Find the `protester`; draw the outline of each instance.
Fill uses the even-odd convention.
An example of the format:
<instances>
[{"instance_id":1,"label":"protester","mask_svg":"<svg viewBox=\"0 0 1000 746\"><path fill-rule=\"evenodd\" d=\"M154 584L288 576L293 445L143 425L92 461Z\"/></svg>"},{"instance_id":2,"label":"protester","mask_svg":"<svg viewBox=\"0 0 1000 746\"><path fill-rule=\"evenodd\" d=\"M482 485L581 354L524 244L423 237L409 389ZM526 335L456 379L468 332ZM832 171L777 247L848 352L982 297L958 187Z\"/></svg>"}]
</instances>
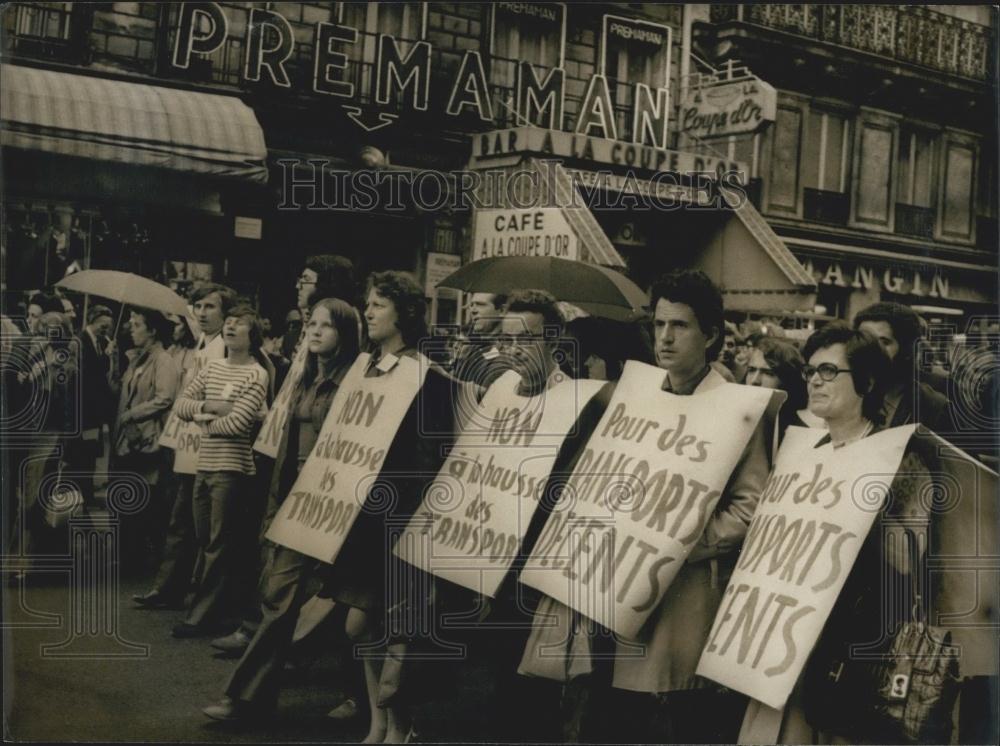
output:
<instances>
[{"instance_id":1,"label":"protester","mask_svg":"<svg viewBox=\"0 0 1000 746\"><path fill-rule=\"evenodd\" d=\"M52 489L50 478L63 467L60 452L78 429L78 362L77 342L72 336L70 326L61 311L43 311L31 321L34 337L25 363L29 366L16 375L20 401L36 403L32 409L32 422L25 427L25 431L36 433L28 450L19 475L19 515L14 524L15 554L24 555L29 564L40 536L49 536L45 522L45 512L53 508L50 494L42 494L44 489ZM54 305L35 295L31 303L40 310Z\"/></svg>"},{"instance_id":2,"label":"protester","mask_svg":"<svg viewBox=\"0 0 1000 746\"><path fill-rule=\"evenodd\" d=\"M502 367L495 365L498 354L494 340L503 316L506 296L497 294L477 292L471 294L468 306L468 323L455 351L452 366L452 374L460 380L472 382L487 388L503 371Z\"/></svg>"},{"instance_id":3,"label":"protester","mask_svg":"<svg viewBox=\"0 0 1000 746\"><path fill-rule=\"evenodd\" d=\"M182 380L186 383L194 376L194 370L197 366L195 348L197 341L186 318L176 315L170 315L169 318L173 325L171 343L166 349L182 376Z\"/></svg>"},{"instance_id":4,"label":"protester","mask_svg":"<svg viewBox=\"0 0 1000 746\"><path fill-rule=\"evenodd\" d=\"M297 309L292 309L286 314L285 321L285 330L280 349L281 355L286 358L291 359L293 356L302 332L303 324L303 313Z\"/></svg>"},{"instance_id":5,"label":"protester","mask_svg":"<svg viewBox=\"0 0 1000 746\"><path fill-rule=\"evenodd\" d=\"M87 323L77 337L80 354L80 436L67 445L66 458L71 470L78 475L78 481L87 510L95 508L94 475L97 460L104 452L103 426L111 423L111 413L115 404L109 378L111 370L111 358L108 351L114 319L111 311L106 305L94 304L87 310Z\"/></svg>"},{"instance_id":6,"label":"protester","mask_svg":"<svg viewBox=\"0 0 1000 746\"><path fill-rule=\"evenodd\" d=\"M192 499L195 469L180 466L180 457L175 454L174 466L176 489L164 549L164 555L151 590L145 593L133 596L133 600L143 608L185 608L185 599L191 587L198 549L194 534ZM237 299L235 292L227 287L215 284L207 284L193 291L191 298L194 315L201 332L195 351L196 365L186 372L191 378L211 360L224 358L227 349L221 333L226 315ZM185 390L191 380L182 380L180 391Z\"/></svg>"},{"instance_id":7,"label":"protester","mask_svg":"<svg viewBox=\"0 0 1000 746\"><path fill-rule=\"evenodd\" d=\"M331 298L320 300L311 308L304 338L308 350L303 374L297 385L290 404L293 414L284 427L271 478L267 512L261 534L265 535L271 520L284 500L313 447L342 379L359 352L358 314L346 301ZM298 614L304 602L309 579L323 564L282 545L275 549L261 580L262 593L261 622L245 644L240 638L248 635L243 626L235 632L233 643L245 651L225 690L227 696L217 704L204 709L206 715L216 720L236 721L271 711L276 703L284 659L291 642Z\"/></svg>"},{"instance_id":8,"label":"protester","mask_svg":"<svg viewBox=\"0 0 1000 746\"><path fill-rule=\"evenodd\" d=\"M133 566L153 559L163 531L166 513L163 497L160 493L161 475L165 465L159 442L167 416L174 402L180 381L180 373L162 343L172 337L172 324L160 313L151 309L133 308L129 320L129 328L133 346L128 352L129 363L123 375L112 443L115 469L139 475L150 491L150 503L134 514L123 516L123 555Z\"/></svg>"},{"instance_id":9,"label":"protester","mask_svg":"<svg viewBox=\"0 0 1000 746\"><path fill-rule=\"evenodd\" d=\"M643 656L619 657L614 661L612 684L617 689L658 695L652 717L666 725L666 741L699 743L734 741L745 698L727 690L703 686L694 673L725 588L724 580L736 557L770 469L770 457L761 426L757 426L698 542L657 608L634 642L646 647ZM651 289L656 362L666 373L663 390L683 396L709 391L726 383L709 362L717 359L724 335L723 308L720 291L702 271L681 271L663 277ZM632 705L640 704L636 719L652 716L632 694Z\"/></svg>"},{"instance_id":10,"label":"protester","mask_svg":"<svg viewBox=\"0 0 1000 746\"><path fill-rule=\"evenodd\" d=\"M762 337L754 347L747 369L746 384L785 391L788 396L778 415L778 441L782 439L789 424L802 427L822 427L823 423L808 411L806 386L801 374L804 363L801 354L792 344L784 340L771 337Z\"/></svg>"},{"instance_id":11,"label":"protester","mask_svg":"<svg viewBox=\"0 0 1000 746\"><path fill-rule=\"evenodd\" d=\"M199 586L185 621L173 628L174 637L196 637L217 632L228 613L233 613L232 580L237 569L233 564L240 531L248 530L246 518L248 497L245 493L246 478L256 473L251 448L251 432L267 399L268 373L257 359L262 342L258 316L252 307L240 305L229 309L224 322L223 335L227 355L224 359L210 361L186 388L176 407L177 416L182 420L201 422L202 434L192 500L196 538L204 555L204 563Z\"/></svg>"},{"instance_id":12,"label":"protester","mask_svg":"<svg viewBox=\"0 0 1000 746\"><path fill-rule=\"evenodd\" d=\"M853 327L870 333L880 342L890 361L889 374L884 394L882 418L888 428L916 422L945 437L953 430L948 399L927 384L919 381L920 372L916 360L922 337L922 323L918 314L907 306L891 302L881 302L865 308L855 316Z\"/></svg>"},{"instance_id":13,"label":"protester","mask_svg":"<svg viewBox=\"0 0 1000 746\"><path fill-rule=\"evenodd\" d=\"M63 314L64 310L61 299L54 295L44 292L34 294L29 300L27 307L27 330L30 335L37 335L41 332L39 324L41 316L45 313L56 313Z\"/></svg>"},{"instance_id":14,"label":"protester","mask_svg":"<svg viewBox=\"0 0 1000 746\"><path fill-rule=\"evenodd\" d=\"M909 579L914 572L925 573L911 566L908 549L911 543L899 528L904 525L924 532L930 514L915 490L894 490L891 499L885 501L868 535L810 657L799 685L792 694L775 741L779 743L894 742L889 734L873 730L873 723L865 719L856 699L865 692L844 692L827 686L857 657L851 652L857 645L884 646L915 600L904 591L910 587ZM835 322L814 333L807 341L803 351L808 362L802 373L808 383L810 411L824 420L830 433L815 446L839 448L872 435L882 429L884 377L889 367L884 345L867 332ZM905 596L888 604L883 589L896 588ZM918 551L917 562L923 564L923 551Z\"/></svg>"}]
</instances>

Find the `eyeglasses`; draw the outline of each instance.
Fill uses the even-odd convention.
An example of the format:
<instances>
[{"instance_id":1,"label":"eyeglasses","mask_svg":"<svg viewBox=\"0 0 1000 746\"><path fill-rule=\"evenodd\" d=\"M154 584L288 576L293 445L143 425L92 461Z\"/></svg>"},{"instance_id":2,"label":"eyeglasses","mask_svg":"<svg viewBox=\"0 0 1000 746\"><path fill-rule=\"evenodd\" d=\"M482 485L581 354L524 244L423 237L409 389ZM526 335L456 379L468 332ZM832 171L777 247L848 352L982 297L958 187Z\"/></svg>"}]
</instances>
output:
<instances>
[{"instance_id":1,"label":"eyeglasses","mask_svg":"<svg viewBox=\"0 0 1000 746\"><path fill-rule=\"evenodd\" d=\"M802 368L802 378L808 383L813 377L817 372L823 381L830 382L834 380L839 373L851 372L850 369L841 369L830 363L823 363L818 366L813 366L807 365Z\"/></svg>"},{"instance_id":2,"label":"eyeglasses","mask_svg":"<svg viewBox=\"0 0 1000 746\"><path fill-rule=\"evenodd\" d=\"M760 368L752 366L748 366L746 370L747 377L758 374L765 375L775 375L773 369L768 368L764 367Z\"/></svg>"}]
</instances>

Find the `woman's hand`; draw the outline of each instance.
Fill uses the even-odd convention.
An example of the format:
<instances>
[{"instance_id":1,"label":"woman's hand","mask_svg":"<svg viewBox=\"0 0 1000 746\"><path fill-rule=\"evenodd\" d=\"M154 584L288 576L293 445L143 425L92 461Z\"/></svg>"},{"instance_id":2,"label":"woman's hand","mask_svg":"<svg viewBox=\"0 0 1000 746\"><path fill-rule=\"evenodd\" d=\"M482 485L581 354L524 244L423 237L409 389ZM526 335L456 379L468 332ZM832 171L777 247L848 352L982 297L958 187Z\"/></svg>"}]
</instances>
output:
<instances>
[{"instance_id":1,"label":"woman's hand","mask_svg":"<svg viewBox=\"0 0 1000 746\"><path fill-rule=\"evenodd\" d=\"M218 400L210 400L205 402L203 408L203 412L207 414L211 414L219 416L227 416L233 409L233 405L231 402Z\"/></svg>"}]
</instances>

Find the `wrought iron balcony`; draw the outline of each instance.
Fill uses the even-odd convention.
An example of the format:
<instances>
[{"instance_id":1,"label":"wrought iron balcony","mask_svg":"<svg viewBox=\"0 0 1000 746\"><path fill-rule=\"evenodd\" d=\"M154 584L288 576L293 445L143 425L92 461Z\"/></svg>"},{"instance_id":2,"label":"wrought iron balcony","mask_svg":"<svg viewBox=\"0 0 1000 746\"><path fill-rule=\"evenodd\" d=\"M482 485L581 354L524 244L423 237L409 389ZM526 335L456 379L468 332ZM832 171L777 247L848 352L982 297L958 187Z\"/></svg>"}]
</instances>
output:
<instances>
[{"instance_id":1,"label":"wrought iron balcony","mask_svg":"<svg viewBox=\"0 0 1000 746\"><path fill-rule=\"evenodd\" d=\"M990 27L970 22L918 6L874 5L750 4L746 5L711 5L712 23L740 22L790 33L966 78L984 81L991 79L991 53L992 35Z\"/></svg>"}]
</instances>

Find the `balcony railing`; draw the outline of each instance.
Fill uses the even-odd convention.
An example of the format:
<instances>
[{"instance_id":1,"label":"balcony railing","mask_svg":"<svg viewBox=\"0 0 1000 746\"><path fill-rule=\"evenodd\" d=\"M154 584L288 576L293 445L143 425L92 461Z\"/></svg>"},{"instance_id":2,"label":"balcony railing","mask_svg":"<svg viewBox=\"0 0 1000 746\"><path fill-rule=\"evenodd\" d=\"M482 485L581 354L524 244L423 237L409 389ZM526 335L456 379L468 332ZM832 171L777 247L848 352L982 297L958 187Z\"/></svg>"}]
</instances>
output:
<instances>
[{"instance_id":1,"label":"balcony railing","mask_svg":"<svg viewBox=\"0 0 1000 746\"><path fill-rule=\"evenodd\" d=\"M917 6L869 5L753 4L749 5L711 5L711 18L714 23L737 21L787 32L963 77L978 80L991 80L991 50L992 37L991 28Z\"/></svg>"},{"instance_id":2,"label":"balcony railing","mask_svg":"<svg viewBox=\"0 0 1000 746\"><path fill-rule=\"evenodd\" d=\"M930 239L934 236L935 220L936 214L934 209L910 205L901 203L897 203L895 207L895 231L901 234Z\"/></svg>"},{"instance_id":3,"label":"balcony railing","mask_svg":"<svg viewBox=\"0 0 1000 746\"><path fill-rule=\"evenodd\" d=\"M848 194L844 193L808 188L803 188L803 213L806 220L825 223L841 225L847 225L850 209L850 198Z\"/></svg>"}]
</instances>

